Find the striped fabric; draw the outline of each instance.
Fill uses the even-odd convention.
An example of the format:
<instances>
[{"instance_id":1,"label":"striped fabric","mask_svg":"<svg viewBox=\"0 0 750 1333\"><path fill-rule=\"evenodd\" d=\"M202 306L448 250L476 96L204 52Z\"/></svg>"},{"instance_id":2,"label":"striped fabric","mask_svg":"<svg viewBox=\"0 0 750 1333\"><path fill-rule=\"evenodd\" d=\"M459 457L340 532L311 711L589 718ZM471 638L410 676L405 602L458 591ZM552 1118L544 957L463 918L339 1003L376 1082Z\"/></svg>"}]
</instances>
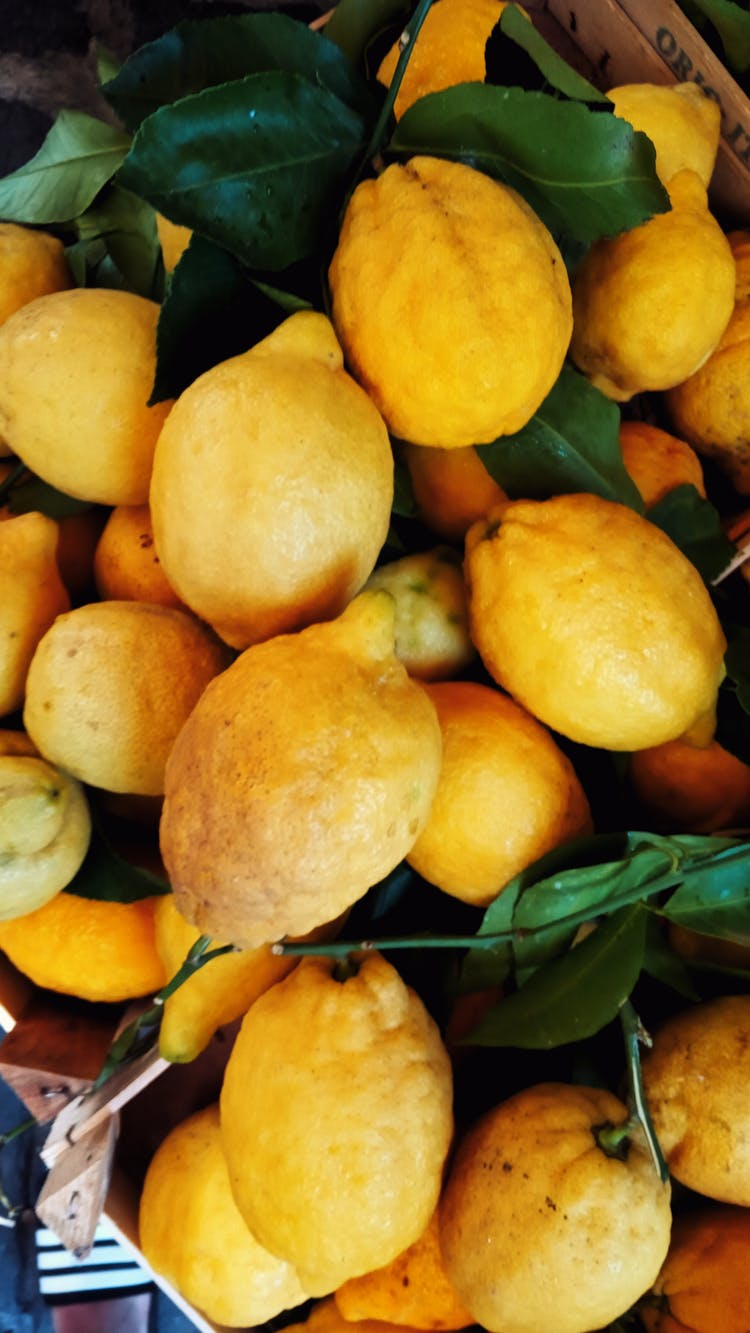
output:
<instances>
[{"instance_id":1,"label":"striped fabric","mask_svg":"<svg viewBox=\"0 0 750 1333\"><path fill-rule=\"evenodd\" d=\"M62 1245L57 1236L50 1229L40 1228L35 1232L37 1269L40 1293L48 1304L55 1305L92 1300L110 1299L152 1290L153 1285L149 1277L112 1233L105 1222L99 1223L90 1255L83 1259L78 1259Z\"/></svg>"}]
</instances>

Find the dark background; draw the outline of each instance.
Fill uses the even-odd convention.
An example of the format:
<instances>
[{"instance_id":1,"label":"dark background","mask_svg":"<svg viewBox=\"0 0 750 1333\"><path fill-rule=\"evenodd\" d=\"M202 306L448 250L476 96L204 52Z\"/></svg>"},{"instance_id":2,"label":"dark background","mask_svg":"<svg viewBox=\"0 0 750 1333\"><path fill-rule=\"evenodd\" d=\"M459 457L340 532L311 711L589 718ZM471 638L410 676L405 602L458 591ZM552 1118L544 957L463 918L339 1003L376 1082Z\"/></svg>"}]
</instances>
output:
<instances>
[{"instance_id":1,"label":"dark background","mask_svg":"<svg viewBox=\"0 0 750 1333\"><path fill-rule=\"evenodd\" d=\"M226 4L217 0L32 0L0 0L0 176L27 162L40 145L58 110L69 107L112 120L112 114L97 89L95 55L97 44L105 46L121 60L145 42L150 41L181 20L275 9L308 19L331 7L327 0L250 0Z\"/></svg>"}]
</instances>

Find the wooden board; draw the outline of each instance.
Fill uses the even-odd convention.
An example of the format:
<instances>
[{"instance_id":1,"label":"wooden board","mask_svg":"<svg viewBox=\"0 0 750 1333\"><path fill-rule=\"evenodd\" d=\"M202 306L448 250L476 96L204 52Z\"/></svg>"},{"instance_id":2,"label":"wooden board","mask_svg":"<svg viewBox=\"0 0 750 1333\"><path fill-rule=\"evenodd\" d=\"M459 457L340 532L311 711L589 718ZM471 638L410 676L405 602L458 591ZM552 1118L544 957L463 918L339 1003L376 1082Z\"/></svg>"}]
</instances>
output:
<instances>
[{"instance_id":1,"label":"wooden board","mask_svg":"<svg viewBox=\"0 0 750 1333\"><path fill-rule=\"evenodd\" d=\"M750 100L673 0L545 0L545 7L587 57L595 71L594 82L605 91L622 83L649 82L667 85L688 80L694 82L719 103L722 112L720 148L710 189L713 209L735 224L750 223Z\"/></svg>"}]
</instances>

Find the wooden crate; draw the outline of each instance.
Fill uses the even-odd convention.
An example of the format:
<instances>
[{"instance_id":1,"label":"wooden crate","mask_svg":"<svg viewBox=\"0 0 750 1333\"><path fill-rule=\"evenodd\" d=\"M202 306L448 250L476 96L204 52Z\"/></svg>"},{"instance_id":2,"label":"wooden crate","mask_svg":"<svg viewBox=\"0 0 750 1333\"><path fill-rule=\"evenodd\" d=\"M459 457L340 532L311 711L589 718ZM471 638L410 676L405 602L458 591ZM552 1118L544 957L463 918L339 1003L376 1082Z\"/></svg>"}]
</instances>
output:
<instances>
[{"instance_id":1,"label":"wooden crate","mask_svg":"<svg viewBox=\"0 0 750 1333\"><path fill-rule=\"evenodd\" d=\"M672 0L526 0L533 19L554 47L602 90L627 82L673 83L690 78L719 101L722 111L722 140L711 192L713 209L736 225L750 224L750 102ZM89 1088L124 1014L115 1007L70 1003L37 990L0 955L0 1025L8 1034L0 1046L0 1073L40 1121L49 1122ZM137 1213L139 1192L148 1160L168 1130L192 1112L216 1099L234 1032L221 1031L203 1056L191 1065L169 1067L158 1061L147 1062L124 1081L126 1095L107 1108L86 1140L100 1160L113 1154L102 1211L121 1241L148 1270L138 1245ZM211 1333L220 1328L191 1307L158 1273L151 1276L200 1331ZM58 1233L66 1244L71 1234L64 1223L64 1180ZM53 1141L49 1161L60 1158ZM53 1216L44 1220L55 1229Z\"/></svg>"}]
</instances>

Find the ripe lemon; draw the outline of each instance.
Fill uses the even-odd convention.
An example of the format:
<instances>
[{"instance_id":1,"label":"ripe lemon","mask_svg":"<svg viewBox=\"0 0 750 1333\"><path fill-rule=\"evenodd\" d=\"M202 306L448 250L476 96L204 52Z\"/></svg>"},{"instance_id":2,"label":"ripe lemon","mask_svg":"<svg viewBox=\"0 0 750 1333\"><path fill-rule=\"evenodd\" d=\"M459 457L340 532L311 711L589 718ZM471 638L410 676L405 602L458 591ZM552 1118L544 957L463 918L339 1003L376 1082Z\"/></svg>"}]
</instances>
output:
<instances>
[{"instance_id":1,"label":"ripe lemon","mask_svg":"<svg viewBox=\"0 0 750 1333\"><path fill-rule=\"evenodd\" d=\"M428 94L460 83L484 81L486 72L485 57L486 44L506 5L502 0L437 0L428 11L415 43L394 104L394 113L397 119L418 99ZM376 77L386 87L390 86L400 53L398 41L391 48L382 61Z\"/></svg>"},{"instance_id":2,"label":"ripe lemon","mask_svg":"<svg viewBox=\"0 0 750 1333\"><path fill-rule=\"evenodd\" d=\"M60 577L56 556L58 541L58 528L54 520L33 511L0 522L0 718L22 706L29 666L38 644L57 616L70 608L70 599Z\"/></svg>"},{"instance_id":3,"label":"ripe lemon","mask_svg":"<svg viewBox=\"0 0 750 1333\"><path fill-rule=\"evenodd\" d=\"M209 681L226 665L227 653L207 628L186 612L147 603L114 601L87 604L58 617L36 648L27 680L23 723L42 755L83 781L110 791L152 796L163 792L165 762L176 736Z\"/></svg>"},{"instance_id":4,"label":"ripe lemon","mask_svg":"<svg viewBox=\"0 0 750 1333\"><path fill-rule=\"evenodd\" d=\"M565 266L550 233L517 192L460 163L423 156L387 167L378 178L361 181L350 198L329 272L334 322L349 363L397 437L416 444L453 448L488 442L524 427L558 378L571 336L571 296Z\"/></svg>"},{"instance_id":5,"label":"ripe lemon","mask_svg":"<svg viewBox=\"0 0 750 1333\"><path fill-rule=\"evenodd\" d=\"M750 1077L750 995L727 995L697 1004L666 1021L656 1033L643 1067L645 1092L656 1132L674 1178L698 1193L723 1202L750 1207L750 1105L747 1094Z\"/></svg>"},{"instance_id":6,"label":"ripe lemon","mask_svg":"<svg viewBox=\"0 0 750 1333\"><path fill-rule=\"evenodd\" d=\"M447 450L404 443L402 447L403 458L409 472L414 497L420 519L430 528L448 540L462 539L471 525L508 497L490 475L473 446Z\"/></svg>"},{"instance_id":7,"label":"ripe lemon","mask_svg":"<svg viewBox=\"0 0 750 1333\"><path fill-rule=\"evenodd\" d=\"M638 490L648 510L678 485L692 484L704 499L706 494L702 468L699 457L689 444L661 429L641 421L626 421L621 424L619 438L625 468Z\"/></svg>"},{"instance_id":8,"label":"ripe lemon","mask_svg":"<svg viewBox=\"0 0 750 1333\"><path fill-rule=\"evenodd\" d=\"M750 767L715 741L704 747L696 747L679 739L633 753L628 763L628 778L637 798L664 830L704 833L741 827L750 821Z\"/></svg>"},{"instance_id":9,"label":"ripe lemon","mask_svg":"<svg viewBox=\"0 0 750 1333\"><path fill-rule=\"evenodd\" d=\"M306 1321L288 1325L289 1333L410 1333L405 1326L372 1320L361 1320L353 1323L343 1318L333 1297L315 1303Z\"/></svg>"},{"instance_id":10,"label":"ripe lemon","mask_svg":"<svg viewBox=\"0 0 750 1333\"><path fill-rule=\"evenodd\" d=\"M165 1277L182 1296L210 1318L232 1327L259 1325L307 1299L292 1266L268 1253L251 1235L233 1200L222 1144L218 1105L211 1105L179 1123L162 1142L148 1166L139 1204L139 1235L143 1255L155 1272Z\"/></svg>"},{"instance_id":11,"label":"ripe lemon","mask_svg":"<svg viewBox=\"0 0 750 1333\"><path fill-rule=\"evenodd\" d=\"M437 783L441 751L440 729L432 702L394 656L394 601L385 591L363 592L336 621L315 625L295 635L280 636L247 650L204 694L177 738L168 762L160 840L178 910L202 932L249 948L290 935L300 935L338 916L401 861L426 822Z\"/></svg>"},{"instance_id":12,"label":"ripe lemon","mask_svg":"<svg viewBox=\"0 0 750 1333\"><path fill-rule=\"evenodd\" d=\"M491 676L543 723L575 741L612 750L643 749L677 737L711 715L723 672L724 637L714 607L697 570L659 529L626 507L586 493L540 501L514 501L474 526L467 535L465 567L470 588L470 616L473 639Z\"/></svg>"},{"instance_id":13,"label":"ripe lemon","mask_svg":"<svg viewBox=\"0 0 750 1333\"><path fill-rule=\"evenodd\" d=\"M393 460L385 424L365 393L343 369L343 357L328 319L312 312L298 312L248 352L210 369L181 395L160 436L156 452L150 500L157 551L166 576L184 602L214 627L223 639L238 648L338 614L366 582L387 535L393 494Z\"/></svg>"},{"instance_id":14,"label":"ripe lemon","mask_svg":"<svg viewBox=\"0 0 750 1333\"><path fill-rule=\"evenodd\" d=\"M208 1045L217 1029L242 1017L258 997L292 971L297 961L293 956L277 956L265 945L253 950L244 950L226 954L209 961L175 991L165 1002L159 1037L160 1055L171 1062L190 1062ZM199 932L182 917L175 904L173 895L169 894L158 899L155 912L157 948L168 976L173 977L199 937ZM221 944L220 940L212 940L212 947Z\"/></svg>"},{"instance_id":15,"label":"ripe lemon","mask_svg":"<svg viewBox=\"0 0 750 1333\"><path fill-rule=\"evenodd\" d=\"M160 306L132 293L101 288L80 288L39 297L14 314L0 328L0 359L4 367L0 393L0 432L13 452L42 479L75 498L109 505L142 503L147 499L154 447L170 403L147 406L155 373L155 332Z\"/></svg>"},{"instance_id":16,"label":"ripe lemon","mask_svg":"<svg viewBox=\"0 0 750 1333\"><path fill-rule=\"evenodd\" d=\"M68 288L72 285L71 275L65 258L63 242L42 231L6 222L0 224L0 324L25 305L40 296Z\"/></svg>"},{"instance_id":17,"label":"ripe lemon","mask_svg":"<svg viewBox=\"0 0 750 1333\"><path fill-rule=\"evenodd\" d=\"M730 320L734 303L735 269L729 242L708 209L705 188L696 173L687 169L678 172L669 183L671 209L620 235L595 242L576 271L573 286L574 329L570 350L573 361L595 386L612 399L625 402L639 392L668 390L696 372L717 346ZM693 443L689 434L677 427L677 434Z\"/></svg>"},{"instance_id":18,"label":"ripe lemon","mask_svg":"<svg viewBox=\"0 0 750 1333\"><path fill-rule=\"evenodd\" d=\"M70 883L83 862L90 841L91 823L87 799L77 781L42 760L26 733L0 730L0 920L21 916L42 906Z\"/></svg>"},{"instance_id":19,"label":"ripe lemon","mask_svg":"<svg viewBox=\"0 0 750 1333\"><path fill-rule=\"evenodd\" d=\"M710 356L692 373L670 389L664 398L673 427L702 455L715 461L741 495L750 495L750 394L746 387L750 370L750 264L748 260L749 241L746 233L734 233L729 239L736 262L737 277L733 312L720 340Z\"/></svg>"},{"instance_id":20,"label":"ripe lemon","mask_svg":"<svg viewBox=\"0 0 750 1333\"><path fill-rule=\"evenodd\" d=\"M466 681L438 683L424 686L436 708L443 736L443 756L440 779L427 824L406 857L409 863L425 878L450 895L480 906L488 905L515 874L556 846L592 830L588 801L572 766L545 728L512 699L484 685Z\"/></svg>"},{"instance_id":21,"label":"ripe lemon","mask_svg":"<svg viewBox=\"0 0 750 1333\"><path fill-rule=\"evenodd\" d=\"M411 676L427 681L448 678L464 669L476 654L469 634L467 592L458 554L449 548L437 548L430 551L414 553L378 567L367 581L366 588L386 590L395 600L395 653Z\"/></svg>"},{"instance_id":22,"label":"ripe lemon","mask_svg":"<svg viewBox=\"0 0 750 1333\"><path fill-rule=\"evenodd\" d=\"M672 85L659 85L648 83L626 84L610 89L606 95L614 105L616 116L628 122L635 130L644 132L653 142L656 153L656 172L666 186L681 169L688 168L696 172L705 188L709 186L718 151L721 123L721 109L718 102L704 93L697 83L686 82Z\"/></svg>"},{"instance_id":23,"label":"ripe lemon","mask_svg":"<svg viewBox=\"0 0 750 1333\"><path fill-rule=\"evenodd\" d=\"M492 1333L533 1333L553 1329L558 1333L582 1333L603 1327L625 1312L653 1283L668 1249L671 1220L669 1184L661 1184L640 1134L632 1134L623 1160L605 1153L596 1136L603 1126L620 1126L628 1120L627 1107L605 1089L550 1083L527 1088L487 1113L460 1142L440 1205L441 1243L447 1274L476 1321Z\"/></svg>"},{"instance_id":24,"label":"ripe lemon","mask_svg":"<svg viewBox=\"0 0 750 1333\"><path fill-rule=\"evenodd\" d=\"M177 265L188 246L192 235L191 229L172 222L157 212L156 217L156 227L166 273L171 273Z\"/></svg>"},{"instance_id":25,"label":"ripe lemon","mask_svg":"<svg viewBox=\"0 0 750 1333\"><path fill-rule=\"evenodd\" d=\"M750 1213L745 1209L724 1206L701 1209L676 1219L668 1255L653 1288L654 1304L646 1300L640 1308L640 1317L649 1333L737 1333L750 1327L750 1286L747 1280L747 1260L750 1244Z\"/></svg>"},{"instance_id":26,"label":"ripe lemon","mask_svg":"<svg viewBox=\"0 0 750 1333\"><path fill-rule=\"evenodd\" d=\"M222 1132L234 1197L245 1221L260 1243L295 1266L305 1289L313 1295L325 1295L350 1278L388 1263L422 1235L436 1206L452 1131L452 1084L450 1063L436 1026L417 995L405 985L394 968L379 955L369 955L349 979L337 981L331 960L307 958L283 981L266 992L247 1013L228 1061L221 1096Z\"/></svg>"},{"instance_id":27,"label":"ripe lemon","mask_svg":"<svg viewBox=\"0 0 750 1333\"><path fill-rule=\"evenodd\" d=\"M151 994L160 989L168 979L156 949L154 927L154 898L146 898L129 904L84 898L62 891L37 910L11 920L0 921L0 947L15 966L38 986L94 1002L118 1002Z\"/></svg>"},{"instance_id":28,"label":"ripe lemon","mask_svg":"<svg viewBox=\"0 0 750 1333\"><path fill-rule=\"evenodd\" d=\"M460 1302L447 1277L440 1248L437 1209L422 1236L388 1265L344 1283L335 1294L336 1307L348 1323L375 1320L380 1324L408 1322L409 1327L425 1330L457 1330L473 1323L472 1317Z\"/></svg>"},{"instance_id":29,"label":"ripe lemon","mask_svg":"<svg viewBox=\"0 0 750 1333\"><path fill-rule=\"evenodd\" d=\"M112 510L97 542L93 565L94 578L100 598L107 600L129 600L151 602L160 605L185 608L164 574L155 545L149 505L134 506L118 506Z\"/></svg>"}]
</instances>

